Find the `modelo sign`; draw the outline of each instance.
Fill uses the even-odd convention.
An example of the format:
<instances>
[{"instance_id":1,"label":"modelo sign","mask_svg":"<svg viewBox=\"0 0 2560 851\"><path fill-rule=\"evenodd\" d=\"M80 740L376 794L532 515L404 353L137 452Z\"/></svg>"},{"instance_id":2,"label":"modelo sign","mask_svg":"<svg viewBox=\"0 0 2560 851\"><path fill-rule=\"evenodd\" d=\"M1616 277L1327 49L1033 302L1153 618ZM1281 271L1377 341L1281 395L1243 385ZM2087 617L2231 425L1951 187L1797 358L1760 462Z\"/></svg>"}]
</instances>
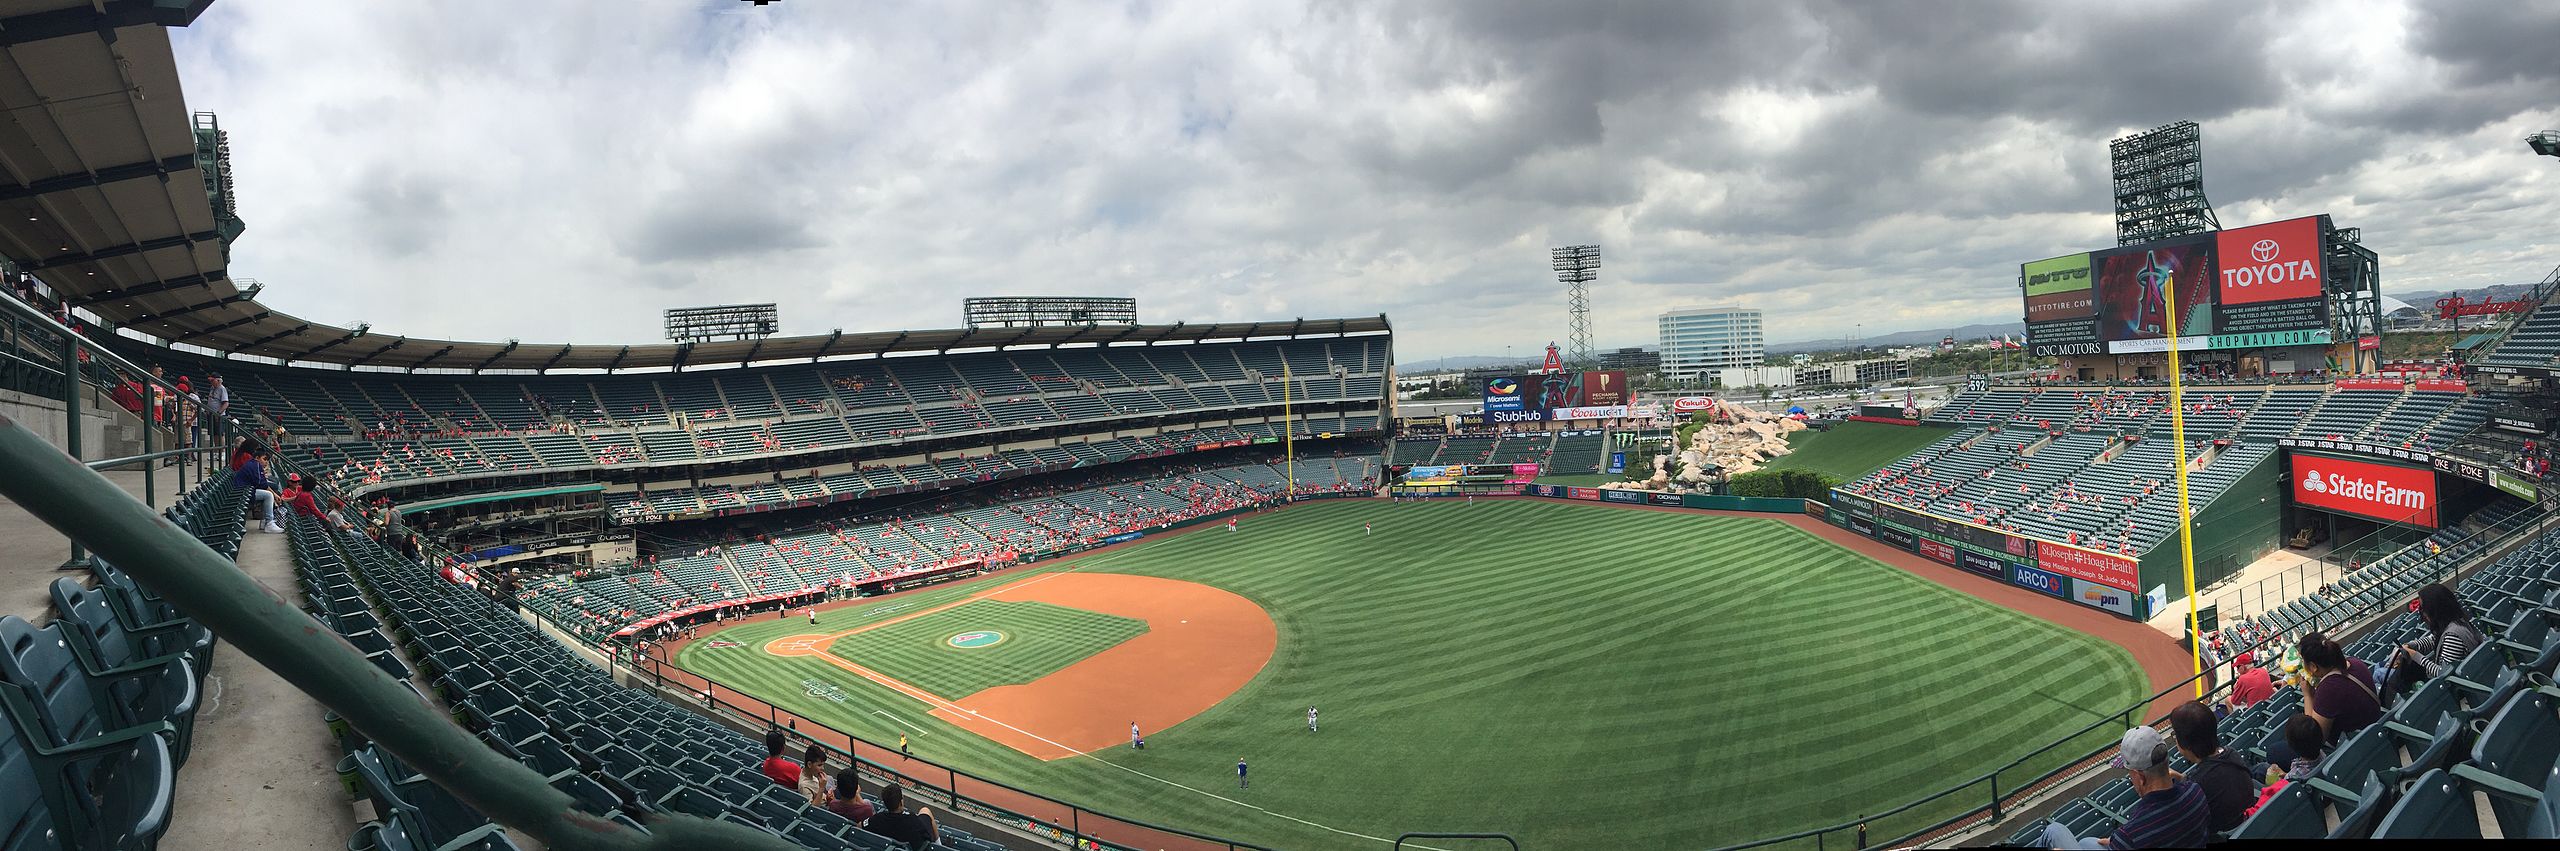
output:
<instances>
[{"instance_id":1,"label":"modelo sign","mask_svg":"<svg viewBox=\"0 0 2560 851\"><path fill-rule=\"evenodd\" d=\"M2296 504L2432 529L2437 527L2437 492L2434 471L2422 468L2405 467L2308 454L2294 453L2291 475L2293 497Z\"/></svg>"},{"instance_id":2,"label":"modelo sign","mask_svg":"<svg viewBox=\"0 0 2560 851\"><path fill-rule=\"evenodd\" d=\"M2217 234L2220 302L2227 305L2320 298L2323 292L2318 223L2316 216L2222 231Z\"/></svg>"}]
</instances>

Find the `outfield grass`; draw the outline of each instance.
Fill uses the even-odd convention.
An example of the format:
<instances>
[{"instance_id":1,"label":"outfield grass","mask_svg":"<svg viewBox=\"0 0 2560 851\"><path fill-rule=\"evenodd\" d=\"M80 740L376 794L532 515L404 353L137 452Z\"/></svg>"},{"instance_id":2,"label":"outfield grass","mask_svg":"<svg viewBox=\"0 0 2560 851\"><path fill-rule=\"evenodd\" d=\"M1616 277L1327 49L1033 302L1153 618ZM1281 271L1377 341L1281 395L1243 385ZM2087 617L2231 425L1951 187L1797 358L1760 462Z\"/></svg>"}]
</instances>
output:
<instances>
[{"instance_id":1,"label":"outfield grass","mask_svg":"<svg viewBox=\"0 0 2560 851\"><path fill-rule=\"evenodd\" d=\"M1149 734L1149 747L1044 763L928 717L920 703L811 659L774 658L751 650L774 637L808 631L805 621L756 622L719 633L746 648L687 647L682 665L878 742L904 731L882 709L930 733L913 737L916 755L1106 811L1285 848L1379 848L1401 831L1499 831L1533 848L1703 847L1851 820L1994 769L2035 746L2122 709L2146 693L2144 677L2122 648L2000 608L1881 564L1777 521L1519 500L1401 504L1345 500L1309 504L1245 523L1241 534L1187 534L1062 564L1065 568L1181 578L1233 590L1264 606L1279 627L1278 654L1247 687L1188 723ZM883 605L913 610L981 590L979 581L823 615L827 627L865 622ZM808 697L798 681L809 675L845 682L852 699L840 705ZM1252 790L1237 792L1232 767L1240 756L1254 764ZM1307 706L1322 708L1323 733L1304 730Z\"/></svg>"},{"instance_id":2,"label":"outfield grass","mask_svg":"<svg viewBox=\"0 0 2560 851\"><path fill-rule=\"evenodd\" d=\"M1032 601L977 600L938 612L848 636L835 642L829 652L945 698L958 699L996 686L1026 684L1148 631L1143 621ZM971 648L955 647L948 641L955 636L972 631L1002 632L1002 640L987 646Z\"/></svg>"},{"instance_id":3,"label":"outfield grass","mask_svg":"<svg viewBox=\"0 0 2560 851\"><path fill-rule=\"evenodd\" d=\"M1948 436L1951 430L1936 426L1903 426L1845 420L1828 431L1808 429L1788 434L1790 454L1774 459L1762 469L1809 469L1839 477L1845 481L1854 481L1921 448Z\"/></svg>"}]
</instances>

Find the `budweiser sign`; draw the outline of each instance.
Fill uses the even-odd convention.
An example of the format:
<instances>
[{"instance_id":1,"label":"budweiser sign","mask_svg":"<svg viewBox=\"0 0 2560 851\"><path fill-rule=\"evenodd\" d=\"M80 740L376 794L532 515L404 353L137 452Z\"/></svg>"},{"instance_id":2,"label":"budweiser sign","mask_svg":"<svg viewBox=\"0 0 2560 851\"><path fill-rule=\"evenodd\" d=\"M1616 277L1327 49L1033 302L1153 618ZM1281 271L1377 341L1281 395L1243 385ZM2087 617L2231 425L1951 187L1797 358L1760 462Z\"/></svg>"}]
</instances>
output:
<instances>
[{"instance_id":1,"label":"budweiser sign","mask_svg":"<svg viewBox=\"0 0 2560 851\"><path fill-rule=\"evenodd\" d=\"M2457 317L2529 312L2533 308L2530 302L2522 299L2503 302L2487 301L2469 304L2463 297L2457 295L2437 300L2438 319L2452 319Z\"/></svg>"}]
</instances>

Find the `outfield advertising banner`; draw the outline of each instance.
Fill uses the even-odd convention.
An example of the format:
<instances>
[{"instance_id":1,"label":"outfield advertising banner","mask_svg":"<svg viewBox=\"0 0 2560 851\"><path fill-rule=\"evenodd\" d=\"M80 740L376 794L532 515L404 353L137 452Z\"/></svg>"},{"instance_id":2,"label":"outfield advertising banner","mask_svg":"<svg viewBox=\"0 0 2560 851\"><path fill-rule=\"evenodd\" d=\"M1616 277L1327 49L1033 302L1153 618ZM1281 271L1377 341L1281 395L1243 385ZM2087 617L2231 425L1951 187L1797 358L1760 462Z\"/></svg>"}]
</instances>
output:
<instances>
[{"instance_id":1,"label":"outfield advertising banner","mask_svg":"<svg viewBox=\"0 0 2560 851\"><path fill-rule=\"evenodd\" d=\"M2002 579L2008 575L2010 564L1967 548L1958 550L1956 566L1966 570L1996 579Z\"/></svg>"},{"instance_id":2,"label":"outfield advertising banner","mask_svg":"<svg viewBox=\"0 0 2560 851\"><path fill-rule=\"evenodd\" d=\"M1877 526L1876 539L1906 550L1915 550L1918 539L1912 531L1897 525L1880 522Z\"/></svg>"},{"instance_id":3,"label":"outfield advertising banner","mask_svg":"<svg viewBox=\"0 0 2560 851\"><path fill-rule=\"evenodd\" d=\"M1648 493L1648 503L1656 506L1679 507L1683 505L1682 495L1674 493Z\"/></svg>"},{"instance_id":4,"label":"outfield advertising banner","mask_svg":"<svg viewBox=\"0 0 2560 851\"><path fill-rule=\"evenodd\" d=\"M1626 463L1626 452L1612 452L1609 456L1605 472L1615 474L1624 472Z\"/></svg>"},{"instance_id":5,"label":"outfield advertising banner","mask_svg":"<svg viewBox=\"0 0 2560 851\"><path fill-rule=\"evenodd\" d=\"M2333 389L2344 391L2382 391L2397 392L2403 389L2404 383L2398 378L2341 378L2333 381Z\"/></svg>"},{"instance_id":6,"label":"outfield advertising banner","mask_svg":"<svg viewBox=\"0 0 2560 851\"><path fill-rule=\"evenodd\" d=\"M2079 603L2130 617L2138 616L2134 603L2136 595L2130 591L2074 578L2071 583L2071 599Z\"/></svg>"},{"instance_id":7,"label":"outfield advertising banner","mask_svg":"<svg viewBox=\"0 0 2560 851\"><path fill-rule=\"evenodd\" d=\"M1568 487L1566 494L1569 499L1595 501L1601 499L1601 489L1584 487Z\"/></svg>"},{"instance_id":8,"label":"outfield advertising banner","mask_svg":"<svg viewBox=\"0 0 2560 851\"><path fill-rule=\"evenodd\" d=\"M1847 528L1859 534L1873 536L1877 535L1877 527L1873 522L1865 518L1853 516L1847 516Z\"/></svg>"},{"instance_id":9,"label":"outfield advertising banner","mask_svg":"<svg viewBox=\"0 0 2560 851\"><path fill-rule=\"evenodd\" d=\"M1602 489L1600 499L1607 502L1641 504L1646 501L1645 492L1620 489Z\"/></svg>"},{"instance_id":10,"label":"outfield advertising banner","mask_svg":"<svg viewBox=\"0 0 2560 851\"><path fill-rule=\"evenodd\" d=\"M1483 422L1487 425L1498 425L1518 423L1532 423L1545 421L1547 412L1543 410L1494 410L1488 409L1482 414Z\"/></svg>"},{"instance_id":11,"label":"outfield advertising banner","mask_svg":"<svg viewBox=\"0 0 2560 851\"><path fill-rule=\"evenodd\" d=\"M1917 541L1915 549L1918 554L1924 557L1943 564L1954 565L1957 559L1957 552L1954 546L1948 543L1930 538L1922 538Z\"/></svg>"},{"instance_id":12,"label":"outfield advertising banner","mask_svg":"<svg viewBox=\"0 0 2560 851\"><path fill-rule=\"evenodd\" d=\"M2293 452L2289 477L2294 501L2299 505L2432 529L2437 527L2437 489L2434 470L2298 452Z\"/></svg>"},{"instance_id":13,"label":"outfield advertising banner","mask_svg":"<svg viewBox=\"0 0 2560 851\"><path fill-rule=\"evenodd\" d=\"M2082 579L2122 587L2138 586L2137 562L2132 558L2046 541L2037 546L2036 567L2042 571L2075 579Z\"/></svg>"},{"instance_id":14,"label":"outfield advertising banner","mask_svg":"<svg viewBox=\"0 0 2560 851\"><path fill-rule=\"evenodd\" d=\"M2421 392L2441 392L2468 393L2470 388L2467 382L2456 379L2419 379L2413 382L2412 389Z\"/></svg>"},{"instance_id":15,"label":"outfield advertising banner","mask_svg":"<svg viewBox=\"0 0 2560 851\"><path fill-rule=\"evenodd\" d=\"M2064 577L2022 565L2014 565L2010 577L2010 583L2059 598L2069 599L2068 580Z\"/></svg>"}]
</instances>

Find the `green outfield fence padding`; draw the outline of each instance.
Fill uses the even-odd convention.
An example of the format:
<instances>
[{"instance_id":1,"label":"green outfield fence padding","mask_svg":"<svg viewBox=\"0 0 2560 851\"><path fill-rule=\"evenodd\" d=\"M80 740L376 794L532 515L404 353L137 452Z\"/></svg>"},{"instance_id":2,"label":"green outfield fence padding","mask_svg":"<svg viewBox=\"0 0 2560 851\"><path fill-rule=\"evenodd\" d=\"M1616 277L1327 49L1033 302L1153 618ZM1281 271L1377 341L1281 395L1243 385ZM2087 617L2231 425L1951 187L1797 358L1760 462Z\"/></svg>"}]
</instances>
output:
<instances>
[{"instance_id":1,"label":"green outfield fence padding","mask_svg":"<svg viewBox=\"0 0 2560 851\"><path fill-rule=\"evenodd\" d=\"M2271 453L2228 485L2216 500L2191 507L2197 587L2204 587L2231 575L2282 546L2282 514L2280 453ZM2141 587L2135 592L2166 585L2173 600L2186 596L2178 540L2174 532L2137 561Z\"/></svg>"},{"instance_id":2,"label":"green outfield fence padding","mask_svg":"<svg viewBox=\"0 0 2560 851\"><path fill-rule=\"evenodd\" d=\"M1687 508L1793 514L1805 514L1805 500L1798 498L1743 497L1739 496L1687 494L1682 496L1682 505Z\"/></svg>"}]
</instances>

